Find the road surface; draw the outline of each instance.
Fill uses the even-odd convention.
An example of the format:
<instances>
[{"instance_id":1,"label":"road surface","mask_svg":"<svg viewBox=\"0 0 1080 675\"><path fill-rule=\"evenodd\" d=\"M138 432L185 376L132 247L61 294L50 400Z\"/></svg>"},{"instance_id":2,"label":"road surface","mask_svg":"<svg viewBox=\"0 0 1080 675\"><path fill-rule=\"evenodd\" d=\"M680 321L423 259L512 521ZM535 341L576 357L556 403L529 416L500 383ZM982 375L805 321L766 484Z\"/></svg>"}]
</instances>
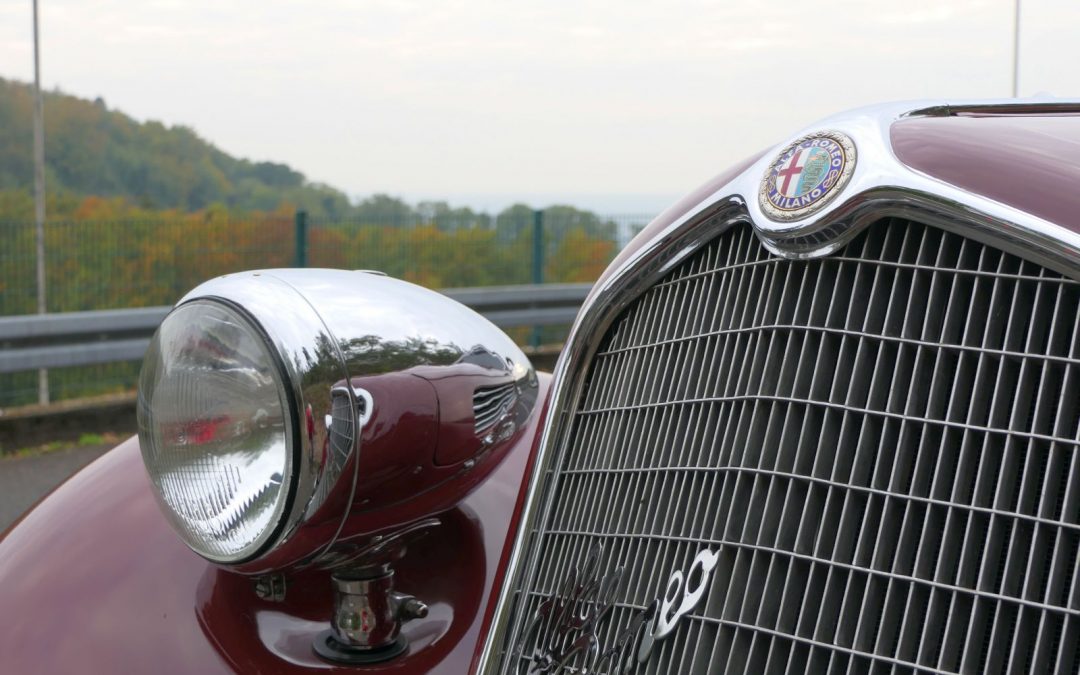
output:
<instances>
[{"instance_id":1,"label":"road surface","mask_svg":"<svg viewBox=\"0 0 1080 675\"><path fill-rule=\"evenodd\" d=\"M41 454L23 457L0 457L0 532L2 532L41 497L72 474L109 449L112 445L98 445L45 452Z\"/></svg>"}]
</instances>

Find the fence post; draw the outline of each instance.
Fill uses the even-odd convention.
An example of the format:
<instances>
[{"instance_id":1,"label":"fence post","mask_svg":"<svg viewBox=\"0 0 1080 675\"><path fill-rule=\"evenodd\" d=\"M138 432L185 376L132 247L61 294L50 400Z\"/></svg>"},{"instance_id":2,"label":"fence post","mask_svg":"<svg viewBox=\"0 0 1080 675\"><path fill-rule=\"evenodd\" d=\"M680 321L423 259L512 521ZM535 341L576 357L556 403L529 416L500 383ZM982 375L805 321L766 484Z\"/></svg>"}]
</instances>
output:
<instances>
[{"instance_id":1,"label":"fence post","mask_svg":"<svg viewBox=\"0 0 1080 675\"><path fill-rule=\"evenodd\" d=\"M532 284L542 284L544 280L543 268L544 264L544 214L543 210L535 210L533 214L532 280ZM533 326L530 343L534 349L539 348L541 341L541 326Z\"/></svg>"},{"instance_id":2,"label":"fence post","mask_svg":"<svg viewBox=\"0 0 1080 675\"><path fill-rule=\"evenodd\" d=\"M295 214L295 250L294 267L301 268L307 267L307 213L303 210L298 210Z\"/></svg>"},{"instance_id":3,"label":"fence post","mask_svg":"<svg viewBox=\"0 0 1080 675\"><path fill-rule=\"evenodd\" d=\"M40 80L38 1L34 0L33 5L34 102L33 117L35 222L37 266L36 270L37 292L37 314L47 314L45 239L45 153L43 103ZM42 405L48 404L50 399L47 369L38 369L38 403Z\"/></svg>"}]
</instances>

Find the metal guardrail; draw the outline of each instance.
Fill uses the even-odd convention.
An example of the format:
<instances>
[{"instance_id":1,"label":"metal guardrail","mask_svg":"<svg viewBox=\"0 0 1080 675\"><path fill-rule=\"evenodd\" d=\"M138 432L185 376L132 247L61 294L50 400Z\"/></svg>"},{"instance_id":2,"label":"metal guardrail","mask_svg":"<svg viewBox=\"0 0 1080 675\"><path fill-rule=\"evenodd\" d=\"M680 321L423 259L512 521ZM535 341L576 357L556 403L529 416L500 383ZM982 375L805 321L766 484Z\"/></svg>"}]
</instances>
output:
<instances>
[{"instance_id":1,"label":"metal guardrail","mask_svg":"<svg viewBox=\"0 0 1080 675\"><path fill-rule=\"evenodd\" d=\"M143 308L0 317L0 373L5 373L136 360L141 359L154 331L172 307ZM573 321L592 284L543 284L531 285L446 289L441 292L480 313L499 327L554 325L568 324Z\"/></svg>"}]
</instances>

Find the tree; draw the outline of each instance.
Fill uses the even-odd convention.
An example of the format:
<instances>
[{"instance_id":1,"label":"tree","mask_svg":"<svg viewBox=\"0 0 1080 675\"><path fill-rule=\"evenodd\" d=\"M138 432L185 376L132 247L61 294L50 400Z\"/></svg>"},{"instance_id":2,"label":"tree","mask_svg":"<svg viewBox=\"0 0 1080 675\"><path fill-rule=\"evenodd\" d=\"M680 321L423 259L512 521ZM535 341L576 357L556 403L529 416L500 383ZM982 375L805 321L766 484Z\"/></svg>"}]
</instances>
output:
<instances>
[{"instance_id":1,"label":"tree","mask_svg":"<svg viewBox=\"0 0 1080 675\"><path fill-rule=\"evenodd\" d=\"M142 124L117 111L110 111L102 99L84 100L58 92L47 93L45 107L47 180L51 192L59 191L80 196L122 197L144 207L196 211L220 202L237 211L272 210L283 200L301 205L314 216L340 218L350 215L350 203L345 194L329 186L308 182L302 174L281 163L257 162L232 157L198 136L194 130L181 126L169 127L153 120ZM33 173L30 149L32 92L28 85L0 79L0 189L31 189Z\"/></svg>"},{"instance_id":2,"label":"tree","mask_svg":"<svg viewBox=\"0 0 1080 675\"><path fill-rule=\"evenodd\" d=\"M400 199L384 194L377 194L363 200L357 204L353 211L353 217L362 224L369 225L382 225L399 227L417 224L418 220L417 215L409 205Z\"/></svg>"}]
</instances>

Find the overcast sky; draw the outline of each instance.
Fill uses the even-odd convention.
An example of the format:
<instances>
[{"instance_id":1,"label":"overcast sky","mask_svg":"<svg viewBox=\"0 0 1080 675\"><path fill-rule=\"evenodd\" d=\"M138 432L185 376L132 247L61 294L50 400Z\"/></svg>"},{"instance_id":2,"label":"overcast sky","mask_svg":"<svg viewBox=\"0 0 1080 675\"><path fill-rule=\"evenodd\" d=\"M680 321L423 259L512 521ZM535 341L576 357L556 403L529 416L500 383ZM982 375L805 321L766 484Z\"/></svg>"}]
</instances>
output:
<instances>
[{"instance_id":1,"label":"overcast sky","mask_svg":"<svg viewBox=\"0 0 1080 675\"><path fill-rule=\"evenodd\" d=\"M83 97L97 97L138 119L186 125L234 155L289 163L309 176L359 196L379 191L492 206L515 196L541 201L574 201L593 208L658 209L732 163L829 113L871 102L928 97L1006 97L1011 91L1013 0L663 1L347 1L41 0L43 83ZM1080 95L1080 0L1023 0L1021 94ZM31 0L0 0L0 76L32 80Z\"/></svg>"}]
</instances>

